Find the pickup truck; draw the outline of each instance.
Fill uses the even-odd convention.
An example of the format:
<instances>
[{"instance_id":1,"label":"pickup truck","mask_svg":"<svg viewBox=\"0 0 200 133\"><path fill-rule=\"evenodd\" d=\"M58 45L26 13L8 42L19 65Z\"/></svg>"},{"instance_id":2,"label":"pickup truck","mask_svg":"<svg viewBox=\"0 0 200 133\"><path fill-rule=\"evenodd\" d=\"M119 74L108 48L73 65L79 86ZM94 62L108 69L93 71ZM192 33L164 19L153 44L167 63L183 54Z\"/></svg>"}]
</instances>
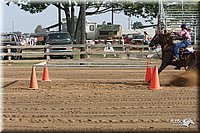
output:
<instances>
[{"instance_id":1,"label":"pickup truck","mask_svg":"<svg viewBox=\"0 0 200 133\"><path fill-rule=\"evenodd\" d=\"M8 46L6 45L15 46L20 46L20 43L18 38L16 34L10 33L2 33L1 36L1 46ZM11 48L11 53L22 53L22 50L19 48ZM1 53L8 53L8 49L6 48L2 48L1 51ZM12 57L15 59L21 59L22 57L23 56L19 56L13 55ZM2 58L7 59L5 58L9 57L4 54L2 54Z\"/></svg>"}]
</instances>

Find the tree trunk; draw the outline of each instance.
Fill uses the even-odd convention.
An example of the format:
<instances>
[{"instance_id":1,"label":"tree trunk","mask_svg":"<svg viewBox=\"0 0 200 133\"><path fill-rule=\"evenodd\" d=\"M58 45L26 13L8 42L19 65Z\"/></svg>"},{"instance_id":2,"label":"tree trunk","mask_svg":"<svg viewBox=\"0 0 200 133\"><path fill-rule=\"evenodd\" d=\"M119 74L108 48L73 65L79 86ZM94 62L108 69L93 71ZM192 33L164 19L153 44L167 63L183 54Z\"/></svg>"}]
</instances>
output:
<instances>
[{"instance_id":1,"label":"tree trunk","mask_svg":"<svg viewBox=\"0 0 200 133\"><path fill-rule=\"evenodd\" d=\"M75 4L74 6L74 1L72 0L71 5L71 33L72 41L74 41L74 29L75 31L74 26L75 28L74 24L75 26L74 15L74 8Z\"/></svg>"},{"instance_id":2,"label":"tree trunk","mask_svg":"<svg viewBox=\"0 0 200 133\"><path fill-rule=\"evenodd\" d=\"M61 20L62 22L61 18L61 14L60 3L58 6L58 22L59 26L58 24L59 29L59 33L61 30Z\"/></svg>"},{"instance_id":3,"label":"tree trunk","mask_svg":"<svg viewBox=\"0 0 200 133\"><path fill-rule=\"evenodd\" d=\"M81 44L85 45L86 35L85 22L86 24L86 1L84 0L83 1L81 4L81 9L80 7L81 13ZM81 47L80 52L85 52L86 48L85 47ZM86 56L86 54L82 54L81 53L80 58L85 58Z\"/></svg>"},{"instance_id":4,"label":"tree trunk","mask_svg":"<svg viewBox=\"0 0 200 133\"><path fill-rule=\"evenodd\" d=\"M67 26L67 30L70 34L71 36L71 23L70 16L69 5L67 5L65 9L65 13Z\"/></svg>"},{"instance_id":5,"label":"tree trunk","mask_svg":"<svg viewBox=\"0 0 200 133\"><path fill-rule=\"evenodd\" d=\"M81 28L81 10L79 10L79 14L77 22L75 31L75 35L74 35L77 42L80 43L81 43L81 36L80 38L81 34L80 30Z\"/></svg>"}]
</instances>

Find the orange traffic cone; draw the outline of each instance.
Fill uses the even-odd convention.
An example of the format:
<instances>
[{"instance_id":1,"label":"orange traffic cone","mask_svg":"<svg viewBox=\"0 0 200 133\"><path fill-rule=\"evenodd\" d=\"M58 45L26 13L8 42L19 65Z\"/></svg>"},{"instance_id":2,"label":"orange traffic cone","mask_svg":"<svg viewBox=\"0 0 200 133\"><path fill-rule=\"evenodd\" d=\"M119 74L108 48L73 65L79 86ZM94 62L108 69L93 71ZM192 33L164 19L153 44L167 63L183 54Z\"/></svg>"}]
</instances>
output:
<instances>
[{"instance_id":1,"label":"orange traffic cone","mask_svg":"<svg viewBox=\"0 0 200 133\"><path fill-rule=\"evenodd\" d=\"M161 89L159 81L158 70L157 66L155 66L153 71L150 83L150 89L152 90L156 90Z\"/></svg>"},{"instance_id":2,"label":"orange traffic cone","mask_svg":"<svg viewBox=\"0 0 200 133\"><path fill-rule=\"evenodd\" d=\"M153 63L149 62L147 62L147 66L148 65L146 69L146 73L145 82L148 83L149 83L150 79L151 80L153 69L153 68L148 66Z\"/></svg>"},{"instance_id":3,"label":"orange traffic cone","mask_svg":"<svg viewBox=\"0 0 200 133\"><path fill-rule=\"evenodd\" d=\"M32 66L32 71L31 76L29 89L38 89L38 84L36 76L35 67L36 66Z\"/></svg>"},{"instance_id":4,"label":"orange traffic cone","mask_svg":"<svg viewBox=\"0 0 200 133\"><path fill-rule=\"evenodd\" d=\"M49 78L48 70L45 64L44 67L43 72L42 81L51 81Z\"/></svg>"}]
</instances>

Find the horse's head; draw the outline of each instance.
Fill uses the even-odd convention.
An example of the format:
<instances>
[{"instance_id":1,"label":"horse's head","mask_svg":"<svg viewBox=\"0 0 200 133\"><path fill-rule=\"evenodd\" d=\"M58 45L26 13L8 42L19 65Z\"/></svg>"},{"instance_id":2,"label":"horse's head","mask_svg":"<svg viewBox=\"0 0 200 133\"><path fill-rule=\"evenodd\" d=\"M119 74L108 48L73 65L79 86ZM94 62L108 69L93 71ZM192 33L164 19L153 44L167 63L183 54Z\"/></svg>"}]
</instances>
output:
<instances>
[{"instance_id":1,"label":"horse's head","mask_svg":"<svg viewBox=\"0 0 200 133\"><path fill-rule=\"evenodd\" d=\"M166 34L158 33L160 34L155 34L155 35L152 39L149 44L150 47L157 47L157 45L161 45L164 44L169 43L170 38L170 34Z\"/></svg>"},{"instance_id":2,"label":"horse's head","mask_svg":"<svg viewBox=\"0 0 200 133\"><path fill-rule=\"evenodd\" d=\"M160 34L155 34L151 41L150 40L149 46L152 47L157 47L157 46L160 42L160 36L159 38Z\"/></svg>"}]
</instances>

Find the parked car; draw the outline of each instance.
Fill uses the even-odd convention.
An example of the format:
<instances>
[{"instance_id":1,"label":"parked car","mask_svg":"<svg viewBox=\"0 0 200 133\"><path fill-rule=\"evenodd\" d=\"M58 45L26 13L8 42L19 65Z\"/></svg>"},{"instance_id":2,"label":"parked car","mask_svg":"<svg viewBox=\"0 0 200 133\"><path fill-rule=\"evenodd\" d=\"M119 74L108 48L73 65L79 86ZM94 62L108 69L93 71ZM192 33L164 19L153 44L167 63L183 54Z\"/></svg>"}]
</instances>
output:
<instances>
[{"instance_id":1,"label":"parked car","mask_svg":"<svg viewBox=\"0 0 200 133\"><path fill-rule=\"evenodd\" d=\"M132 34L128 34L124 36L124 44L132 44L132 41L131 43L132 39L135 39L136 38L140 35L142 35L138 33L134 33Z\"/></svg>"},{"instance_id":2,"label":"parked car","mask_svg":"<svg viewBox=\"0 0 200 133\"><path fill-rule=\"evenodd\" d=\"M20 46L20 42L16 34L12 33L2 33L1 36L1 45L4 46L10 45L13 46ZM19 48L11 48L11 53L22 53L22 50ZM8 49L6 48L2 48L1 51L3 53L8 53ZM15 59L20 59L23 57L21 56L13 55L12 57ZM3 55L3 57L4 59L8 57L9 56L5 56L5 58Z\"/></svg>"},{"instance_id":3,"label":"parked car","mask_svg":"<svg viewBox=\"0 0 200 133\"><path fill-rule=\"evenodd\" d=\"M144 35L140 34L133 36L132 41L131 39L131 44L136 44L134 45L143 44L144 39Z\"/></svg>"},{"instance_id":4,"label":"parked car","mask_svg":"<svg viewBox=\"0 0 200 133\"><path fill-rule=\"evenodd\" d=\"M49 52L54 53L59 53L64 52L67 54L61 55L57 54L59 55L54 54L56 55L50 55L50 57L57 56L69 56L72 60L73 56L73 55L66 53L68 52L72 52L73 50L73 45L71 37L69 33L67 32L52 32L47 35L47 39L45 45L50 45L52 48L51 47Z\"/></svg>"}]
</instances>

